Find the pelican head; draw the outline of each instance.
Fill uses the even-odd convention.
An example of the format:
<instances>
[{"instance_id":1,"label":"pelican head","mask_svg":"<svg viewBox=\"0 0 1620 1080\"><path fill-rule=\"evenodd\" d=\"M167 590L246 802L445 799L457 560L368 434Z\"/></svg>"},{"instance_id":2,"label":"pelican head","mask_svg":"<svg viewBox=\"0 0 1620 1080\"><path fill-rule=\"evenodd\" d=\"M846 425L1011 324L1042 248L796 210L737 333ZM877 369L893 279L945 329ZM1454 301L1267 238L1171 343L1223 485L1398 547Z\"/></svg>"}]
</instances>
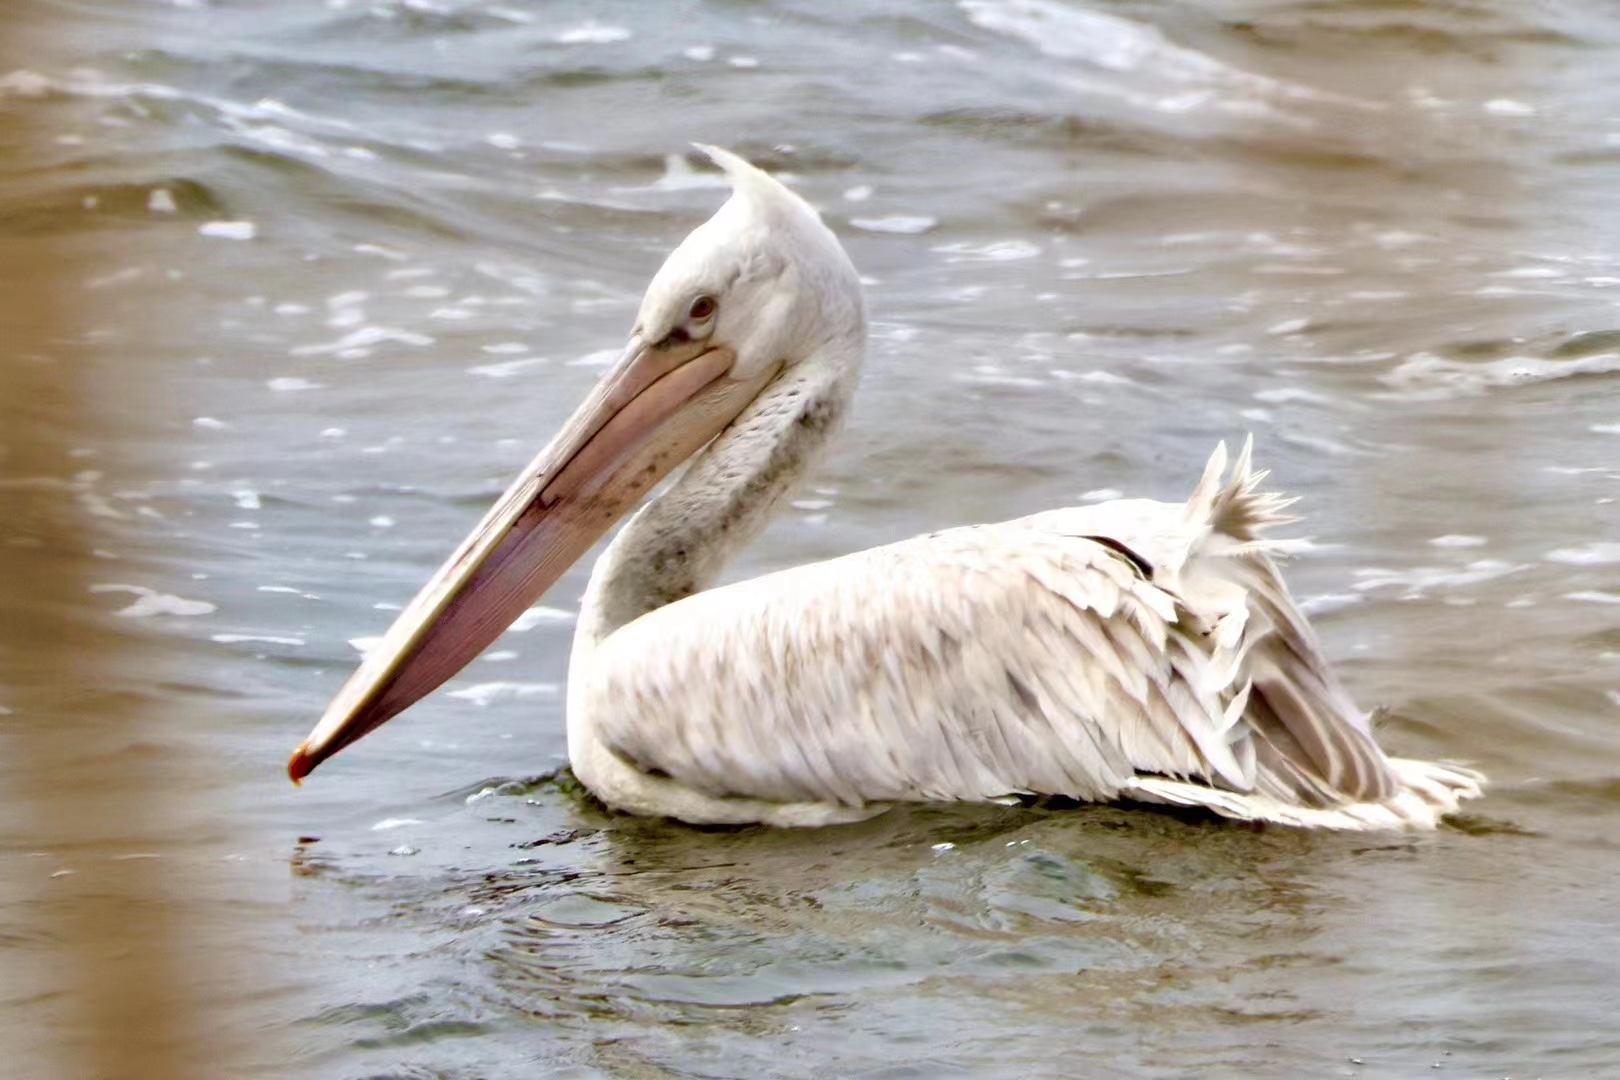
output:
<instances>
[{"instance_id":1,"label":"pelican head","mask_svg":"<svg viewBox=\"0 0 1620 1080\"><path fill-rule=\"evenodd\" d=\"M816 352L829 335L864 333L860 280L842 247L811 206L787 187L733 153L714 146L699 147L728 174L734 195L672 252L648 285L631 337L647 342L664 343L672 333L677 340L708 341L732 351L735 357L730 377L746 380L780 365L790 365Z\"/></svg>"},{"instance_id":2,"label":"pelican head","mask_svg":"<svg viewBox=\"0 0 1620 1080\"><path fill-rule=\"evenodd\" d=\"M784 371L815 355L857 359L864 323L859 277L835 237L806 202L773 178L727 150L703 145L702 149L729 177L734 191L726 203L672 252L649 284L623 354L553 438L411 602L333 700L321 720L288 762L294 781L436 688L476 657L656 484L720 433Z\"/></svg>"}]
</instances>

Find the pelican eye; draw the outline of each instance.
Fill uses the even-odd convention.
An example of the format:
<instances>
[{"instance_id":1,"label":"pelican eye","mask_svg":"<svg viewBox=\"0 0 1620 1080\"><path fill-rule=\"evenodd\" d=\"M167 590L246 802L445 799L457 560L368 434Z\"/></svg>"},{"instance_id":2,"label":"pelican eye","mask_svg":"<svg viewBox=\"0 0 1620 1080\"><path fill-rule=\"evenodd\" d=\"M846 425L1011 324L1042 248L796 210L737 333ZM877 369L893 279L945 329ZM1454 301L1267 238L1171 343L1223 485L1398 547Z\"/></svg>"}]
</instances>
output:
<instances>
[{"instance_id":1,"label":"pelican eye","mask_svg":"<svg viewBox=\"0 0 1620 1080\"><path fill-rule=\"evenodd\" d=\"M717 309L717 302L714 297L705 294L699 296L692 300L688 310L688 318L693 321L703 321L713 316Z\"/></svg>"}]
</instances>

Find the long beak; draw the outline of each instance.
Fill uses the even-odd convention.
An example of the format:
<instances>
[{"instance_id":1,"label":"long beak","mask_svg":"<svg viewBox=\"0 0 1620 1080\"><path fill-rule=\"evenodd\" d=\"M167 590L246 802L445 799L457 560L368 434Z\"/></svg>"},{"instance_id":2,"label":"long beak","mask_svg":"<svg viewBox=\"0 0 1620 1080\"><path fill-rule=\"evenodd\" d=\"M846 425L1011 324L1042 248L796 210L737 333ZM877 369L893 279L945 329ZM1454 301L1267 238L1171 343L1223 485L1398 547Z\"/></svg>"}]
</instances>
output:
<instances>
[{"instance_id":1,"label":"long beak","mask_svg":"<svg viewBox=\"0 0 1620 1080\"><path fill-rule=\"evenodd\" d=\"M550 443L522 473L401 614L328 706L324 716L288 761L289 775L296 783L327 758L384 723L449 679L487 647L656 483L728 425L759 392L769 375L741 381L728 375L736 357L730 349L697 343L648 344L633 335L625 352Z\"/></svg>"}]
</instances>

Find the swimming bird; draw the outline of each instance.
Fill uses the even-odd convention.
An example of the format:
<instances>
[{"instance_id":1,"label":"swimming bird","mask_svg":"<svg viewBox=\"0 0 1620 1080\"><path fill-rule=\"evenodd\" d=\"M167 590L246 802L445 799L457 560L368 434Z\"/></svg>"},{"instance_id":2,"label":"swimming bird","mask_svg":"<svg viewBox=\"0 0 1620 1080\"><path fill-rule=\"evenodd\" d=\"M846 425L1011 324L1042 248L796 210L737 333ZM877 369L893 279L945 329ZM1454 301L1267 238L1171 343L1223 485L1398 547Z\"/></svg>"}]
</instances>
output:
<instances>
[{"instance_id":1,"label":"swimming bird","mask_svg":"<svg viewBox=\"0 0 1620 1080\"><path fill-rule=\"evenodd\" d=\"M1036 795L1200 807L1229 818L1339 829L1425 828L1481 791L1482 775L1462 766L1389 757L1378 745L1281 579L1274 559L1287 544L1270 536L1291 500L1263 491L1247 444L1230 469L1223 443L1185 504L1132 499L1048 511L1012 521L958 528L714 588L728 560L758 534L837 429L851 402L866 347L862 283L842 246L809 203L768 174L722 148L700 147L731 181L731 197L669 255L648 286L625 351L560 430L418 594L345 685L288 765L294 781L440 685L481 652L599 538L681 463L686 470L632 515L595 564L581 607L570 660L566 720L571 769L609 807L689 822L810 826L858 820L910 801L1016 802Z\"/></svg>"}]
</instances>

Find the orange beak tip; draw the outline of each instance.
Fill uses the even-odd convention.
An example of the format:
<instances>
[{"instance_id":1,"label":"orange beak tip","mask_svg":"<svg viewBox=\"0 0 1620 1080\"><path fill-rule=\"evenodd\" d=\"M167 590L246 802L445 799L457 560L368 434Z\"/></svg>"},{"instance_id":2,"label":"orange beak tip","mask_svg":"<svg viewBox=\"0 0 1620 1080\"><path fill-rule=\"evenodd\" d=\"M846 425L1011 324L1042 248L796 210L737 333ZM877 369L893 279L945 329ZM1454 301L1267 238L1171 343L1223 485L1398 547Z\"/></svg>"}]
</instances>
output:
<instances>
[{"instance_id":1,"label":"orange beak tip","mask_svg":"<svg viewBox=\"0 0 1620 1080\"><path fill-rule=\"evenodd\" d=\"M293 753L288 763L287 769L290 780L296 785L301 786L301 782L315 767L316 762L307 752L305 746L301 745Z\"/></svg>"}]
</instances>

